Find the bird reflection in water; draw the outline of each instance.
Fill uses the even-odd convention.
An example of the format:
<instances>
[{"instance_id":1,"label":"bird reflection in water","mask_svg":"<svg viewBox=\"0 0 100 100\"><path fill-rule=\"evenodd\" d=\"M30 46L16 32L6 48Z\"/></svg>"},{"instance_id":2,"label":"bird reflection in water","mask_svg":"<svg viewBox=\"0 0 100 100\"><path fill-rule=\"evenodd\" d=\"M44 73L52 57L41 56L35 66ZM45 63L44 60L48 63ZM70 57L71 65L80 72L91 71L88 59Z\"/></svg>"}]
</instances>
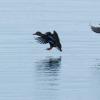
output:
<instances>
[{"instance_id":1,"label":"bird reflection in water","mask_svg":"<svg viewBox=\"0 0 100 100\"><path fill-rule=\"evenodd\" d=\"M55 73L57 73L59 71L61 62L61 57L57 58L53 58L49 57L45 59L40 61L41 62L36 62L38 63L37 66L37 71L44 73L46 72L50 73L48 72L52 73L50 72Z\"/></svg>"},{"instance_id":2,"label":"bird reflection in water","mask_svg":"<svg viewBox=\"0 0 100 100\"><path fill-rule=\"evenodd\" d=\"M52 99L56 97L54 96L58 97L57 95L58 93L56 92L59 92L60 76L61 61L61 57L55 58L51 57L47 57L47 58L38 62L37 61L36 68L36 81L37 85L36 83L38 95L44 94L42 96L44 95L45 97L50 98L52 97Z\"/></svg>"}]
</instances>

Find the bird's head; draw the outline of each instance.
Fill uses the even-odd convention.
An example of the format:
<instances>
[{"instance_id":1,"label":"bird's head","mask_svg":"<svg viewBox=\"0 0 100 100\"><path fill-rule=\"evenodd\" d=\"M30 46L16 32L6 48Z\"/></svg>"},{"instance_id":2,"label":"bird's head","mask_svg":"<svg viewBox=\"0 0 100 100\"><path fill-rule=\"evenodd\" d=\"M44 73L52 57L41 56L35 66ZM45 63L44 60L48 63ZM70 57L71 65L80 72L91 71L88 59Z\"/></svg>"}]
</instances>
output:
<instances>
[{"instance_id":1,"label":"bird's head","mask_svg":"<svg viewBox=\"0 0 100 100\"><path fill-rule=\"evenodd\" d=\"M32 34L35 35L41 36L42 34L42 33L38 31L35 33Z\"/></svg>"}]
</instances>

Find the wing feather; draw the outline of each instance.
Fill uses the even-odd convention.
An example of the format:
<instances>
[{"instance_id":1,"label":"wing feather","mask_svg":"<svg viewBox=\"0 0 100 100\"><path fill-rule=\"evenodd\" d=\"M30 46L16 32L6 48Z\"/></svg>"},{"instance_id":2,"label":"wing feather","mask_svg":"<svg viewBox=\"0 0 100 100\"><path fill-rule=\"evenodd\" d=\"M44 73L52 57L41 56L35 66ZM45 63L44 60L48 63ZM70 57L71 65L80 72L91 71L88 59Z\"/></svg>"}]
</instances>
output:
<instances>
[{"instance_id":1,"label":"wing feather","mask_svg":"<svg viewBox=\"0 0 100 100\"><path fill-rule=\"evenodd\" d=\"M36 41L39 42L41 44L47 44L48 42L45 38L41 37L38 37L34 39L38 40Z\"/></svg>"},{"instance_id":2,"label":"wing feather","mask_svg":"<svg viewBox=\"0 0 100 100\"><path fill-rule=\"evenodd\" d=\"M60 42L60 40L56 31L53 32L53 37L55 38L57 47L58 50L63 51L61 50L62 46Z\"/></svg>"}]
</instances>

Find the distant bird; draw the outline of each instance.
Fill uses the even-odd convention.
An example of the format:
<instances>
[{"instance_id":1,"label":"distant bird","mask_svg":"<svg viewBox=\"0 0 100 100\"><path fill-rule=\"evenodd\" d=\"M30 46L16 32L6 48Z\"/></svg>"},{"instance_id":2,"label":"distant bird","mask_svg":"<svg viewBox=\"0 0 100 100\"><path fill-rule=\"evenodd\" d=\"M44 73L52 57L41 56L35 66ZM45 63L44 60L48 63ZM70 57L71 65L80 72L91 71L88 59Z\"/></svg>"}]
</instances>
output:
<instances>
[{"instance_id":1,"label":"distant bird","mask_svg":"<svg viewBox=\"0 0 100 100\"><path fill-rule=\"evenodd\" d=\"M37 32L32 35L35 35L40 36L35 39L41 44L45 44L49 43L50 44L50 48L47 48L47 50L51 50L54 46L55 47L60 51L62 51L62 47L60 41L60 40L56 31L53 31L53 35L51 32L47 32L44 34L42 34L42 33L38 31L39 32Z\"/></svg>"},{"instance_id":2,"label":"distant bird","mask_svg":"<svg viewBox=\"0 0 100 100\"><path fill-rule=\"evenodd\" d=\"M92 31L96 33L100 33L100 27L92 26L91 27Z\"/></svg>"}]
</instances>

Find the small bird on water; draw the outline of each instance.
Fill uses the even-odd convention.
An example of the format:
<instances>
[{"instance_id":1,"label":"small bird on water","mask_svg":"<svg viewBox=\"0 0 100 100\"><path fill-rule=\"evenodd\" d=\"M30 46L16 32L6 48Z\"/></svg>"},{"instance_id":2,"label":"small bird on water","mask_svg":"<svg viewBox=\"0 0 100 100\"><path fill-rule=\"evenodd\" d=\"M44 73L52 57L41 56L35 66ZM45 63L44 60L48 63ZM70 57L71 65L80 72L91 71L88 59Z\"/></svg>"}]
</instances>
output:
<instances>
[{"instance_id":1,"label":"small bird on water","mask_svg":"<svg viewBox=\"0 0 100 100\"><path fill-rule=\"evenodd\" d=\"M100 26L97 27L95 26L90 25L92 31L96 33L100 33Z\"/></svg>"},{"instance_id":2,"label":"small bird on water","mask_svg":"<svg viewBox=\"0 0 100 100\"><path fill-rule=\"evenodd\" d=\"M41 44L45 44L49 43L50 44L50 48L47 48L47 50L51 50L54 46L55 47L60 51L62 51L62 48L59 37L56 31L53 31L53 35L51 32L47 32L44 34L38 31L32 35L36 35L40 37L34 38Z\"/></svg>"}]
</instances>

